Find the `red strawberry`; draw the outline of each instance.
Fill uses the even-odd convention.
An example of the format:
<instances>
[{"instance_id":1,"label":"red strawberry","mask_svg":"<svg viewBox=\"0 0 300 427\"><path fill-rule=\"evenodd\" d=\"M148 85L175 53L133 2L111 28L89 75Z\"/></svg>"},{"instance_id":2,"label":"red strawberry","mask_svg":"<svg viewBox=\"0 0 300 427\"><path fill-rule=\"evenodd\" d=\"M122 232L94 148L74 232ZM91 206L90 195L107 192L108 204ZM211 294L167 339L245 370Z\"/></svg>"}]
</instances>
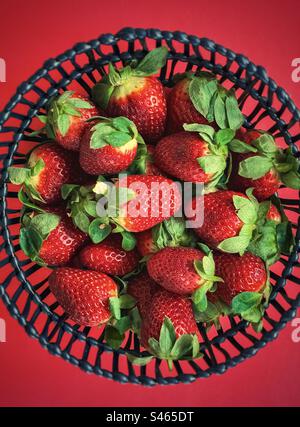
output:
<instances>
[{"instance_id":1,"label":"red strawberry","mask_svg":"<svg viewBox=\"0 0 300 427\"><path fill-rule=\"evenodd\" d=\"M125 68L117 70L110 63L108 76L104 77L93 89L93 99L107 115L112 117L123 116L127 117L135 123L140 133L147 142L156 142L163 134L165 129L166 115L166 102L164 88L160 81L152 75L157 73L161 67L165 64L168 52L165 47L160 47L148 53L140 63L134 68L127 66Z\"/></svg>"},{"instance_id":2,"label":"red strawberry","mask_svg":"<svg viewBox=\"0 0 300 427\"><path fill-rule=\"evenodd\" d=\"M193 359L201 357L197 335L197 326L194 318L191 301L183 297L169 292L165 290L159 290L153 295L148 308L148 314L142 323L141 332L141 344L151 353L158 358L167 360L169 368L172 369L172 361L180 359Z\"/></svg>"},{"instance_id":3,"label":"red strawberry","mask_svg":"<svg viewBox=\"0 0 300 427\"><path fill-rule=\"evenodd\" d=\"M197 291L202 287L201 294L201 302L206 307L206 298L203 298L207 291L211 289L215 281L219 281L219 278L214 275L214 262L211 252L206 255L200 250L192 248L182 247L171 248L167 247L154 254L147 262L147 269L150 276L154 281L167 290L182 295L190 295ZM197 304L200 299L194 294Z\"/></svg>"},{"instance_id":4,"label":"red strawberry","mask_svg":"<svg viewBox=\"0 0 300 427\"><path fill-rule=\"evenodd\" d=\"M208 120L201 114L197 111L192 102L190 98L189 91L189 87L191 82L190 78L186 77L178 81L174 87L170 92L167 99L168 112L167 125L167 130L169 134L177 133L183 130L183 125L186 123L190 123L209 124Z\"/></svg>"},{"instance_id":5,"label":"red strawberry","mask_svg":"<svg viewBox=\"0 0 300 427\"><path fill-rule=\"evenodd\" d=\"M194 124L183 126L186 130L192 132L181 132L167 136L160 140L155 149L154 156L155 163L162 171L183 181L208 183L212 182L216 184L223 174L226 167L226 160L228 153L227 144L231 141L234 136L234 131L228 129L220 131L216 133L212 127Z\"/></svg>"},{"instance_id":6,"label":"red strawberry","mask_svg":"<svg viewBox=\"0 0 300 427\"><path fill-rule=\"evenodd\" d=\"M137 234L137 247L140 253L143 257L154 253L165 247L192 246L196 243L193 234L188 231L186 227L186 222L181 218L176 218L172 217L157 225L150 230L149 229Z\"/></svg>"},{"instance_id":7,"label":"red strawberry","mask_svg":"<svg viewBox=\"0 0 300 427\"><path fill-rule=\"evenodd\" d=\"M35 214L26 214L23 218L23 226L20 232L20 244L23 251L34 261L51 266L62 266L68 264L74 255L87 239L86 234L74 227L71 219L64 213L63 209L48 209L47 212Z\"/></svg>"},{"instance_id":8,"label":"red strawberry","mask_svg":"<svg viewBox=\"0 0 300 427\"><path fill-rule=\"evenodd\" d=\"M277 223L280 223L281 221L281 215L279 211L278 210L275 205L271 204L268 212L266 216L267 221L268 220L271 220Z\"/></svg>"},{"instance_id":9,"label":"red strawberry","mask_svg":"<svg viewBox=\"0 0 300 427\"><path fill-rule=\"evenodd\" d=\"M86 172L92 175L107 174L116 174L127 168L133 161L136 156L139 136L136 127L133 122L124 117L118 117L114 119L100 119L95 123L90 124L83 137L80 148L80 165Z\"/></svg>"},{"instance_id":10,"label":"red strawberry","mask_svg":"<svg viewBox=\"0 0 300 427\"><path fill-rule=\"evenodd\" d=\"M67 183L79 183L86 182L90 179L80 168L76 153L68 152L55 143L48 142L38 146L31 152L26 167L22 168L9 167L9 176L12 183L19 185L24 184L25 189L31 198L39 202L49 204L58 203L61 199L61 186Z\"/></svg>"},{"instance_id":11,"label":"red strawberry","mask_svg":"<svg viewBox=\"0 0 300 427\"><path fill-rule=\"evenodd\" d=\"M95 116L99 116L99 111L89 98L73 91L66 91L51 102L48 111L47 116L39 116L40 120L45 124L44 130L45 130L49 138L54 139L65 149L79 151L81 140L85 131L88 126L87 120Z\"/></svg>"},{"instance_id":12,"label":"red strawberry","mask_svg":"<svg viewBox=\"0 0 300 427\"><path fill-rule=\"evenodd\" d=\"M116 188L119 192L123 189L129 190L132 195L132 199L126 202L121 205L119 214L114 218L115 222L128 231L133 232L139 232L151 228L155 225L172 216L178 211L181 205L181 197L179 189L175 182L167 178L159 176L135 175L131 175L121 179L116 183Z\"/></svg>"},{"instance_id":13,"label":"red strawberry","mask_svg":"<svg viewBox=\"0 0 300 427\"><path fill-rule=\"evenodd\" d=\"M107 275L98 272L66 267L64 268L59 268L53 271L49 278L49 285L52 292L60 304L72 320L80 325L87 326L96 326L108 322L111 316L109 305L109 298L117 297L118 292L116 283Z\"/></svg>"},{"instance_id":14,"label":"red strawberry","mask_svg":"<svg viewBox=\"0 0 300 427\"><path fill-rule=\"evenodd\" d=\"M88 245L82 249L79 255L81 265L89 269L102 272L111 275L123 276L128 273L133 271L137 267L140 257L136 250L126 251L123 250L121 244L121 239L119 235L111 235L102 242L98 244L92 244Z\"/></svg>"},{"instance_id":15,"label":"red strawberry","mask_svg":"<svg viewBox=\"0 0 300 427\"><path fill-rule=\"evenodd\" d=\"M253 130L245 133L243 137L243 141L235 141L230 147L233 152L233 161L232 170L228 184L228 188L239 191L244 191L250 187L254 188L253 193L258 200L265 200L272 196L279 188L282 182L288 187L296 189L300 189L300 175L298 172L299 162L292 154L290 149L281 150L277 146L272 136L262 131Z\"/></svg>"},{"instance_id":16,"label":"red strawberry","mask_svg":"<svg viewBox=\"0 0 300 427\"><path fill-rule=\"evenodd\" d=\"M130 279L127 288L127 293L133 297L137 302L137 306L142 319L144 319L148 313L149 307L150 302L154 294L160 289L158 285L154 282L148 274L147 271L143 271L143 272L136 276Z\"/></svg>"},{"instance_id":17,"label":"red strawberry","mask_svg":"<svg viewBox=\"0 0 300 427\"><path fill-rule=\"evenodd\" d=\"M182 131L184 123L192 123L207 124L212 123L222 129L225 128L238 129L243 123L243 116L239 110L238 105L233 92L227 90L220 85L218 83L214 76L208 73L199 73L198 77L191 73L187 73L177 82L168 97L168 114L167 125L168 133L176 133Z\"/></svg>"},{"instance_id":18,"label":"red strawberry","mask_svg":"<svg viewBox=\"0 0 300 427\"><path fill-rule=\"evenodd\" d=\"M243 252L247 247L250 242L253 230L257 219L258 204L249 192L249 197L241 193L230 191L218 191L204 196L204 213L203 224L193 229L200 239L211 247L220 249L226 252ZM194 212L198 201L196 198L192 201L191 206ZM196 216L195 215L190 217L193 221Z\"/></svg>"},{"instance_id":19,"label":"red strawberry","mask_svg":"<svg viewBox=\"0 0 300 427\"><path fill-rule=\"evenodd\" d=\"M152 229L149 229L137 234L137 248L142 257L155 253L158 250L153 239Z\"/></svg>"},{"instance_id":20,"label":"red strawberry","mask_svg":"<svg viewBox=\"0 0 300 427\"><path fill-rule=\"evenodd\" d=\"M238 294L242 292L259 292L265 287L267 280L267 273L263 261L256 256L248 252L241 256L234 254L216 253L214 257L215 258L216 272L222 278L224 282L219 284L216 292L216 296L220 297L224 302L230 305L233 298Z\"/></svg>"}]
</instances>

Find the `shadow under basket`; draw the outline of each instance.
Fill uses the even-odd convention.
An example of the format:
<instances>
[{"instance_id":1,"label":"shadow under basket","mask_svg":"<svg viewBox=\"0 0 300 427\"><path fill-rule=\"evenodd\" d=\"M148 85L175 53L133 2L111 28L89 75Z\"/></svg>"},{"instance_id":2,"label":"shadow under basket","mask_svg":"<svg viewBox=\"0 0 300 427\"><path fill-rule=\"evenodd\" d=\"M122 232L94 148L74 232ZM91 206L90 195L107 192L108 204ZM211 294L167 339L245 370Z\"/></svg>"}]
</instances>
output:
<instances>
[{"instance_id":1,"label":"shadow under basket","mask_svg":"<svg viewBox=\"0 0 300 427\"><path fill-rule=\"evenodd\" d=\"M209 40L179 32L125 28L115 35L105 34L87 43L80 43L54 59L50 59L29 79L18 87L17 91L0 116L0 157L2 173L1 190L1 253L0 257L1 277L0 295L12 316L16 318L30 336L37 339L51 353L58 356L88 372L124 383L128 382L148 386L186 383L215 374L220 374L253 355L276 337L285 324L294 317L300 302L299 286L300 282L298 255L300 234L299 217L299 195L297 191L281 188L278 193L286 213L293 225L295 245L289 257L283 256L271 269L272 292L269 305L264 316L264 327L260 333L255 332L248 323L237 317L223 319L221 329L217 330L213 327L207 332L200 324L201 346L204 358L194 361L179 361L174 363L173 372L169 371L165 362L155 359L144 367L133 366L127 359L126 352L141 355L138 337L129 332L120 350L114 350L105 343L103 328L80 327L67 319L63 311L50 292L47 280L50 270L36 265L20 251L19 238L20 204L17 197L17 187L9 183L7 170L10 165L24 165L26 153L43 139L28 135L39 126L36 115L45 113L45 107L50 98L65 90L78 90L90 94L91 88L106 72L108 63L124 64L133 59L141 59L149 50L162 45L167 46L169 53L167 64L161 71L160 78L164 85L172 87L174 74L186 71L206 70L215 73L225 87L235 89L239 104L245 116L245 127L263 129L272 133L281 147L289 145L294 155L300 157L296 144L300 139L299 127L300 113L286 92L273 81L262 67L254 65L247 58Z\"/></svg>"}]
</instances>

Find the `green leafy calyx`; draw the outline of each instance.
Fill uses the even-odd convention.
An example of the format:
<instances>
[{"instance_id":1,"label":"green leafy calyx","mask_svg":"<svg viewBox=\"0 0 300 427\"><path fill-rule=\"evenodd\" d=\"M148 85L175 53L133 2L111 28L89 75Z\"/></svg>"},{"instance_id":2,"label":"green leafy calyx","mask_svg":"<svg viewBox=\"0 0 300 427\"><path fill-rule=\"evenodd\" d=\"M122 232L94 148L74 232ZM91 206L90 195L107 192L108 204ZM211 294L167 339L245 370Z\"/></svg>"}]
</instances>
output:
<instances>
[{"instance_id":1,"label":"green leafy calyx","mask_svg":"<svg viewBox=\"0 0 300 427\"><path fill-rule=\"evenodd\" d=\"M97 149L102 148L109 145L115 148L119 148L135 139L137 143L138 133L137 129L134 123L125 117L118 117L110 119L108 118L102 117L98 123L94 125L91 129L91 133L90 146L93 149Z\"/></svg>"},{"instance_id":2,"label":"green leafy calyx","mask_svg":"<svg viewBox=\"0 0 300 427\"><path fill-rule=\"evenodd\" d=\"M167 317L165 317L160 332L159 340L151 337L148 342L148 350L153 356L137 357L128 355L129 360L134 364L142 366L150 362L154 356L161 359L166 360L170 370L172 370L173 362L175 360L193 360L202 357L199 346L199 342L197 336L193 334L184 334L177 338L174 327L171 320Z\"/></svg>"},{"instance_id":3,"label":"green leafy calyx","mask_svg":"<svg viewBox=\"0 0 300 427\"><path fill-rule=\"evenodd\" d=\"M160 47L148 52L140 62L135 61L121 69L117 69L110 63L108 73L101 81L96 84L92 90L92 96L97 105L98 105L104 110L106 110L111 97L116 87L119 87L125 84L132 78L141 78L153 75L159 72L160 69L165 65L168 54L168 49L165 47Z\"/></svg>"},{"instance_id":4,"label":"green leafy calyx","mask_svg":"<svg viewBox=\"0 0 300 427\"><path fill-rule=\"evenodd\" d=\"M220 85L213 75L209 76L205 73L197 73L199 74L192 77L189 86L189 96L196 110L210 123L215 122L221 130L228 128L235 130L239 129L242 125L244 121L244 117L239 108L237 100L233 91L229 91Z\"/></svg>"}]
</instances>

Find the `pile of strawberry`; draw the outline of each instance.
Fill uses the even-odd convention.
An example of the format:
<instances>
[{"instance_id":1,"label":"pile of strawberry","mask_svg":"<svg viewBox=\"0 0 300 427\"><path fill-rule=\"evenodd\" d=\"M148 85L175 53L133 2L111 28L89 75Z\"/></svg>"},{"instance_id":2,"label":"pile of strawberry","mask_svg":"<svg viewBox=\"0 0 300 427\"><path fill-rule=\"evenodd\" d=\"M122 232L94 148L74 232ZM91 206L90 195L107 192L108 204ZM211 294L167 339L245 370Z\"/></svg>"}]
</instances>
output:
<instances>
[{"instance_id":1,"label":"pile of strawberry","mask_svg":"<svg viewBox=\"0 0 300 427\"><path fill-rule=\"evenodd\" d=\"M299 164L289 149L281 150L276 144L272 135L260 130L246 130L242 128L244 119L233 91L225 89L212 74L204 72L177 74L172 90L165 88L156 76L166 63L168 52L166 48L160 47L148 53L143 60L117 69L110 63L108 74L92 88L92 98L68 90L49 102L47 115L38 116L44 126L38 131L46 140L29 152L26 166L8 169L12 184L20 185L19 198L23 205L20 235L20 245L25 254L37 263L52 269L49 279L50 289L71 320L83 326L104 326L106 342L115 349L123 343L126 331L131 329L139 336L141 344L151 355L143 357L128 356L133 363L145 364L154 356L166 360L171 368L173 359L196 359L201 356L197 323L218 328L220 315L239 316L252 324L257 331L262 328L262 317L270 295L269 268L283 254L289 254L293 244L291 226L275 194L281 185L296 189L300 188ZM169 214L165 213L163 192L159 193L157 204L158 215L153 216L150 209L153 183L170 184L174 182L204 183L204 223L196 228L187 228L187 220L193 222L199 194L188 201L190 214L180 218L175 215L182 203L178 187L172 187ZM119 200L125 196L123 204L100 216L97 206L103 202L107 206L116 207L116 200L111 199L112 188L117 191ZM138 197L141 215L124 214L127 204ZM128 187L138 182L144 183L144 191L137 193ZM127 178L119 177L120 172L127 174Z\"/></svg>"}]
</instances>

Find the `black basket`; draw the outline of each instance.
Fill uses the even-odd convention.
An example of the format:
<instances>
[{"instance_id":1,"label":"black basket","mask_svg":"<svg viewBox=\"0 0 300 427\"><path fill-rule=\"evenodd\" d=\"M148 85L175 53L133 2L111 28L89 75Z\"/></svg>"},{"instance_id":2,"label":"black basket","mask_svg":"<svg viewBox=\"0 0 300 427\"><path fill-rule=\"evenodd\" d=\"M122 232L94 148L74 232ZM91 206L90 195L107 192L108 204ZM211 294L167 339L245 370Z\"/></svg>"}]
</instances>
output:
<instances>
[{"instance_id":1,"label":"black basket","mask_svg":"<svg viewBox=\"0 0 300 427\"><path fill-rule=\"evenodd\" d=\"M21 85L0 116L0 154L2 165L1 200L1 278L0 295L12 316L16 318L30 336L37 339L49 352L62 358L88 372L125 383L129 382L145 385L188 383L200 378L223 372L253 355L270 341L277 337L278 333L295 314L300 302L300 295L297 288L300 284L298 258L300 233L299 218L299 192L280 189L279 195L287 213L293 224L296 244L290 257L283 256L271 271L272 292L269 306L264 316L264 327L261 333L257 333L244 321L237 317L224 319L221 330L216 331L214 327L208 332L199 324L199 328L202 338L201 347L204 357L198 361L175 361L173 372L169 372L164 363L157 359L145 367L135 367L128 361L125 352L131 352L140 355L139 339L130 332L120 350L114 350L105 344L103 331L97 328L80 327L67 320L61 308L50 292L47 281L49 270L38 266L25 257L19 247L19 231L20 205L17 199L17 188L7 182L7 168L12 165L24 165L25 153L41 139L28 135L35 127L37 113L44 113L47 101L53 96L66 89L84 89L87 93L106 71L108 62L121 63L142 58L148 50L165 44L169 50L168 62L161 72L161 81L171 87L174 73L189 70L208 70L216 74L226 87L235 89L241 107L245 115L245 128L257 127L272 132L280 145L290 145L295 156L300 157L295 143L300 140L299 125L300 113L286 92L273 81L262 67L254 65L247 58L209 40L179 32L125 28L115 35L105 34L87 43L80 43L54 59L50 59L28 80Z\"/></svg>"}]
</instances>

